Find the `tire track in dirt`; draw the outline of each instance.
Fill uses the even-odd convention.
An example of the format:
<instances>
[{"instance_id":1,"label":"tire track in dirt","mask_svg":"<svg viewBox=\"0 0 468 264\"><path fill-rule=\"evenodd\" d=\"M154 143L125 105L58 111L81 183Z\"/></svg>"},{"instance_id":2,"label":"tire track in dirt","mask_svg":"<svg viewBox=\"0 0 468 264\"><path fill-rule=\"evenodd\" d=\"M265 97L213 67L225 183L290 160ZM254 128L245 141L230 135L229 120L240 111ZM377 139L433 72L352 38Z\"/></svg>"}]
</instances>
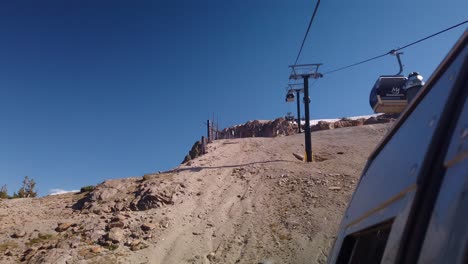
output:
<instances>
[{"instance_id":1,"label":"tire track in dirt","mask_svg":"<svg viewBox=\"0 0 468 264\"><path fill-rule=\"evenodd\" d=\"M243 165L246 161L246 157L243 153L248 145L243 142L230 147L231 157L224 157L225 161L219 160L224 164L231 164L215 170L205 169L189 176L199 178L201 183L195 200L188 201L191 197L184 197L185 202L172 211L186 211L185 216L191 218L185 226L181 223L176 223L168 230L166 230L159 245L152 254L155 257L149 258L156 261L153 263L180 263L180 261L190 261L198 263L202 263L206 261L205 256L211 252L214 252L224 239L231 236L235 231L234 226L239 222L236 216L239 215L237 208L233 214L232 209L240 200L238 196L243 189L242 183L232 177L232 170ZM176 218L183 215L179 212L168 218Z\"/></svg>"}]
</instances>

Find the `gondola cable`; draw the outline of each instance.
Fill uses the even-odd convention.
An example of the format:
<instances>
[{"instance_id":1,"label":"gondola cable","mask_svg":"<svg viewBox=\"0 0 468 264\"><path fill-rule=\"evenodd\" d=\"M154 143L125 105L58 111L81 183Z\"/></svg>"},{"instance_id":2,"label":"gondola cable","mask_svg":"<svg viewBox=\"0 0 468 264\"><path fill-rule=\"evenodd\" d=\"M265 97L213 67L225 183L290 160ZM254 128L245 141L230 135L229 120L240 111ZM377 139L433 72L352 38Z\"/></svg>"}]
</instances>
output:
<instances>
[{"instance_id":1,"label":"gondola cable","mask_svg":"<svg viewBox=\"0 0 468 264\"><path fill-rule=\"evenodd\" d=\"M295 61L294 65L296 65L298 61L302 51L304 45L310 29L313 21L317 12L320 2L320 0L317 1L317 2L314 10L310 21L307 29L303 40L299 51Z\"/></svg>"},{"instance_id":2,"label":"gondola cable","mask_svg":"<svg viewBox=\"0 0 468 264\"><path fill-rule=\"evenodd\" d=\"M418 40L398 48L390 50L390 51L380 55L364 60L342 67L323 73L323 75L331 74L332 73L347 69L367 62L378 59L385 56L389 55L394 54L398 51L402 50L416 44L431 38L462 25L468 23L468 20L466 20L462 22L450 27Z\"/></svg>"}]
</instances>

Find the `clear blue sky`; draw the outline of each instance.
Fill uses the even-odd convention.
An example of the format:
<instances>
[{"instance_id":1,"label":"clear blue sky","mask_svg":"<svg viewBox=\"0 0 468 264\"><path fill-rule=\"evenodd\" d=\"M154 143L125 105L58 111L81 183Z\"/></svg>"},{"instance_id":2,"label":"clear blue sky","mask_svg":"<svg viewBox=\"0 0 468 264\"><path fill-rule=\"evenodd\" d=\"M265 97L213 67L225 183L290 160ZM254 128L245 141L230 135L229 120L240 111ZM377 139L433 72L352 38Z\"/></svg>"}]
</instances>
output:
<instances>
[{"instance_id":1,"label":"clear blue sky","mask_svg":"<svg viewBox=\"0 0 468 264\"><path fill-rule=\"evenodd\" d=\"M25 174L36 180L40 196L55 188L70 190L101 182L106 179L141 175L171 168L179 164L193 143L205 133L203 122L214 114L224 127L256 119L273 119L295 110L294 104L285 104L284 99L289 72L288 65L293 63L316 2L303 0L180 1L1 1L0 6L0 185L7 184L10 194L18 190ZM323 0L298 63L323 63L323 72L386 52L467 19L468 0L385 1L357 0L353 1ZM371 114L367 96L378 75L396 73L398 68L395 57L388 57L325 77L311 87L311 119ZM466 28L461 27L404 50L405 76L411 71L419 71L427 79Z\"/></svg>"}]
</instances>

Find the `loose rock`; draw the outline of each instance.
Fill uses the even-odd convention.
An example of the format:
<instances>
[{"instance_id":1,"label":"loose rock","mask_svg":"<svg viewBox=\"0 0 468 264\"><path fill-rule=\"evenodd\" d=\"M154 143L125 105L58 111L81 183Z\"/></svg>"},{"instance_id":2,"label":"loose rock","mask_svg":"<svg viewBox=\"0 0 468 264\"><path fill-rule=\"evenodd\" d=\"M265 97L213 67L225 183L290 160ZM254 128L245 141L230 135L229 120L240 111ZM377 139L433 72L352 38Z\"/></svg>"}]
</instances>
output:
<instances>
[{"instance_id":1,"label":"loose rock","mask_svg":"<svg viewBox=\"0 0 468 264\"><path fill-rule=\"evenodd\" d=\"M64 223L59 223L56 229L54 230L58 232L63 232L65 231L73 225L73 223L66 222Z\"/></svg>"},{"instance_id":2,"label":"loose rock","mask_svg":"<svg viewBox=\"0 0 468 264\"><path fill-rule=\"evenodd\" d=\"M102 252L103 250L103 248L99 246L94 246L90 248L90 252L97 254Z\"/></svg>"},{"instance_id":3,"label":"loose rock","mask_svg":"<svg viewBox=\"0 0 468 264\"><path fill-rule=\"evenodd\" d=\"M146 248L149 246L143 243L139 243L135 245L132 245L130 248L130 250L135 251Z\"/></svg>"},{"instance_id":4,"label":"loose rock","mask_svg":"<svg viewBox=\"0 0 468 264\"><path fill-rule=\"evenodd\" d=\"M297 159L301 161L305 160L303 159L305 158L301 155L294 153L293 152L293 156Z\"/></svg>"},{"instance_id":5,"label":"loose rock","mask_svg":"<svg viewBox=\"0 0 468 264\"><path fill-rule=\"evenodd\" d=\"M125 224L124 223L120 221L115 221L117 222L111 222L107 225L107 229L109 230L113 228L124 228Z\"/></svg>"},{"instance_id":6,"label":"loose rock","mask_svg":"<svg viewBox=\"0 0 468 264\"><path fill-rule=\"evenodd\" d=\"M141 229L146 232L149 231L150 231L156 228L156 225L149 223L145 223L141 225Z\"/></svg>"},{"instance_id":7,"label":"loose rock","mask_svg":"<svg viewBox=\"0 0 468 264\"><path fill-rule=\"evenodd\" d=\"M70 243L68 241L64 240L63 240L59 242L55 245L55 248L65 249L69 249L70 247Z\"/></svg>"},{"instance_id":8,"label":"loose rock","mask_svg":"<svg viewBox=\"0 0 468 264\"><path fill-rule=\"evenodd\" d=\"M122 222L127 219L126 218L124 215L118 214L111 218L111 222Z\"/></svg>"},{"instance_id":9,"label":"loose rock","mask_svg":"<svg viewBox=\"0 0 468 264\"><path fill-rule=\"evenodd\" d=\"M15 238L20 238L25 236L26 234L26 232L22 230L17 232L16 232L10 237Z\"/></svg>"},{"instance_id":10,"label":"loose rock","mask_svg":"<svg viewBox=\"0 0 468 264\"><path fill-rule=\"evenodd\" d=\"M212 252L208 254L207 257L208 260L211 261L215 260L215 254L216 253Z\"/></svg>"}]
</instances>

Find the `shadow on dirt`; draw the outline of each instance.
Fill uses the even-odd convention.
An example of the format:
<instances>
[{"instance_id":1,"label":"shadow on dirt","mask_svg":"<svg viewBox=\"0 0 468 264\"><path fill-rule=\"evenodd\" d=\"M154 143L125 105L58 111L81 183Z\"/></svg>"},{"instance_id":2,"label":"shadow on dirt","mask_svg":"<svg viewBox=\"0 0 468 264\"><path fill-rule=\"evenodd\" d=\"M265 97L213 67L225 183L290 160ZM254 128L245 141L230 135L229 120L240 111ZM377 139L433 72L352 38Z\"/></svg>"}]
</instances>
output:
<instances>
[{"instance_id":1,"label":"shadow on dirt","mask_svg":"<svg viewBox=\"0 0 468 264\"><path fill-rule=\"evenodd\" d=\"M255 162L247 163L243 164L229 165L224 166L206 167L198 167L184 168L180 168L168 171L169 173L174 172L180 172L185 171L198 172L204 169L211 169L230 168L234 168L246 166L251 165L259 164L276 163L281 162L292 163L296 163L295 161L285 160L271 160L273 161Z\"/></svg>"}]
</instances>

